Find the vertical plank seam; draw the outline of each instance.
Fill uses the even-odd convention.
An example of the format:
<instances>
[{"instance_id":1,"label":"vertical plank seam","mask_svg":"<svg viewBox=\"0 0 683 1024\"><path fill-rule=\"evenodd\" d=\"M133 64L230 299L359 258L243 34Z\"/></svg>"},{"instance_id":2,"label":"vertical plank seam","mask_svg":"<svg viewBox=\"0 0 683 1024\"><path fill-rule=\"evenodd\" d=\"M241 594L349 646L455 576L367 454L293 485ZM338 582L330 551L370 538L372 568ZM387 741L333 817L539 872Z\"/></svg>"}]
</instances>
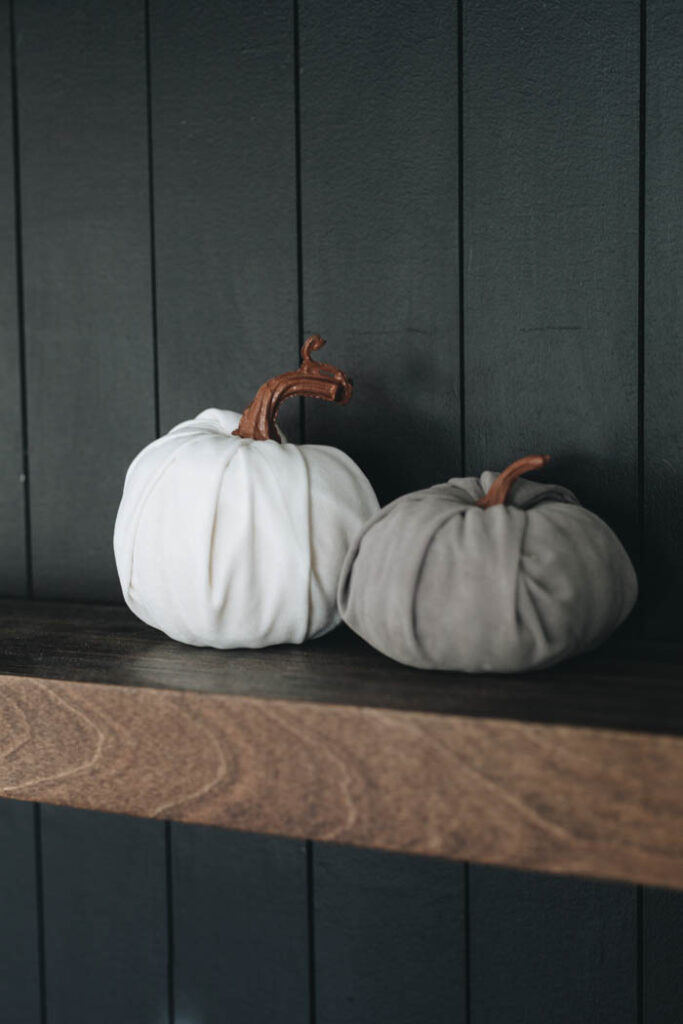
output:
<instances>
[{"instance_id":1,"label":"vertical plank seam","mask_svg":"<svg viewBox=\"0 0 683 1024\"><path fill-rule=\"evenodd\" d=\"M644 958L643 910L643 886L639 885L636 889L636 925L637 933L636 937L637 949L637 978L636 982L637 988L637 1001L636 1014L637 1024L644 1024L645 1018L645 997Z\"/></svg>"},{"instance_id":2,"label":"vertical plank seam","mask_svg":"<svg viewBox=\"0 0 683 1024\"><path fill-rule=\"evenodd\" d=\"M39 1012L41 1024L47 1024L46 958L45 953L45 912L44 889L43 853L41 806L37 802L33 805L34 819L34 848L36 891L37 950L39 981Z\"/></svg>"},{"instance_id":3,"label":"vertical plank seam","mask_svg":"<svg viewBox=\"0 0 683 1024\"><path fill-rule=\"evenodd\" d=\"M315 891L314 868L314 843L310 840L306 840L306 865L308 956L309 996L309 1024L316 1024L317 1012L316 973L315 940Z\"/></svg>"},{"instance_id":4,"label":"vertical plank seam","mask_svg":"<svg viewBox=\"0 0 683 1024\"><path fill-rule=\"evenodd\" d=\"M167 923L167 986L168 1018L169 1024L175 1024L175 941L173 895L173 857L172 842L173 838L172 825L170 821L165 821L165 840L166 899Z\"/></svg>"},{"instance_id":5,"label":"vertical plank seam","mask_svg":"<svg viewBox=\"0 0 683 1024\"><path fill-rule=\"evenodd\" d=\"M14 0L9 0L10 69L11 91L13 160L15 248L17 298L17 316L20 392L20 407L22 450L21 466L23 491L24 537L26 572L26 592L29 599L34 597L31 514L30 507L28 415L25 316L22 192L20 146L18 69L15 6Z\"/></svg>"},{"instance_id":6,"label":"vertical plank seam","mask_svg":"<svg viewBox=\"0 0 683 1024\"><path fill-rule=\"evenodd\" d=\"M638 492L638 570L643 573L645 554L645 357L645 212L646 198L645 194L646 156L646 89L647 67L647 35L646 0L640 0L639 79L639 145L638 198L638 353L637 422L638 437L637 452ZM638 617L641 635L644 631L645 619L642 609Z\"/></svg>"},{"instance_id":7,"label":"vertical plank seam","mask_svg":"<svg viewBox=\"0 0 683 1024\"><path fill-rule=\"evenodd\" d=\"M464 0L458 0L457 9L457 138L458 154L457 158L458 192L457 214L458 218L457 235L458 241L458 334L459 385L458 390L460 410L460 475L466 475L466 416L465 393L465 335L464 286L465 274L464 251L464 165L463 142L464 138L463 115L464 108L463 29L464 20L463 11Z\"/></svg>"},{"instance_id":8,"label":"vertical plank seam","mask_svg":"<svg viewBox=\"0 0 683 1024\"><path fill-rule=\"evenodd\" d=\"M300 94L300 56L298 0L292 0L293 58L293 85L295 148L295 192L296 214L296 263L297 285L297 365L299 358L299 351L303 341L304 330L303 309L303 251L302 206L301 133ZM300 396L298 413L299 423L299 441L303 444L306 439L306 411L303 397Z\"/></svg>"},{"instance_id":9,"label":"vertical plank seam","mask_svg":"<svg viewBox=\"0 0 683 1024\"><path fill-rule=\"evenodd\" d=\"M151 39L151 23L150 0L145 0L144 12L145 24L145 77L147 117L148 184L149 226L152 339L154 401L154 426L156 438L160 435L160 399L159 376L158 325L157 290L156 245L154 165L152 94Z\"/></svg>"},{"instance_id":10,"label":"vertical plank seam","mask_svg":"<svg viewBox=\"0 0 683 1024\"><path fill-rule=\"evenodd\" d=\"M464 977L464 1019L466 1024L470 1024L471 1018L471 961L470 938L471 933L470 922L470 866L468 862L463 862L463 895L464 965L463 973Z\"/></svg>"}]
</instances>

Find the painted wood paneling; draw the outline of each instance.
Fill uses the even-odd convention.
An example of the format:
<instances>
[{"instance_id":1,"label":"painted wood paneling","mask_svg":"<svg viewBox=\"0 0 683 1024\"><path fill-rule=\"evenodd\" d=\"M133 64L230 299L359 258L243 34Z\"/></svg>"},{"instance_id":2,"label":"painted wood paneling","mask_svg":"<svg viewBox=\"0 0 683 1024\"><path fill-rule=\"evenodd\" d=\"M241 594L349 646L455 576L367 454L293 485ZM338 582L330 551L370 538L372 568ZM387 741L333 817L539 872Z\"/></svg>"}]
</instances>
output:
<instances>
[{"instance_id":1,"label":"painted wood paneling","mask_svg":"<svg viewBox=\"0 0 683 1024\"><path fill-rule=\"evenodd\" d=\"M168 1024L166 861L163 823L48 806L41 807L43 872L46 991L49 1024Z\"/></svg>"},{"instance_id":2,"label":"painted wood paneling","mask_svg":"<svg viewBox=\"0 0 683 1024\"><path fill-rule=\"evenodd\" d=\"M298 330L296 174L292 4L286 0L255 3L251 0L206 0L192 4L151 0L151 71L160 406L162 431L210 406L242 411L265 379L298 366ZM289 403L281 418L286 432L295 438L298 428L298 403Z\"/></svg>"},{"instance_id":3,"label":"painted wood paneling","mask_svg":"<svg viewBox=\"0 0 683 1024\"><path fill-rule=\"evenodd\" d=\"M2 269L0 276L0 596L25 596L27 591L27 577L24 512L22 413L21 402L19 318L17 280L15 218L16 210L14 151L14 121L13 117L10 0L1 0L0 5L0 265Z\"/></svg>"},{"instance_id":4,"label":"painted wood paneling","mask_svg":"<svg viewBox=\"0 0 683 1024\"><path fill-rule=\"evenodd\" d=\"M307 888L305 844L301 842L225 831L219 829L172 825L172 851L174 963L173 969L175 1021L208 1024L270 1024L275 1021L299 1024L310 1023Z\"/></svg>"},{"instance_id":5,"label":"painted wood paneling","mask_svg":"<svg viewBox=\"0 0 683 1024\"><path fill-rule=\"evenodd\" d=\"M464 5L464 284L466 443L468 472L500 467L526 451L550 451L556 458L551 470L612 523L637 551L638 176L638 5L599 3L586 10L556 3ZM633 1021L637 1020L635 910L631 893L569 881L533 878L526 885L523 877L473 869L471 903L472 1023L556 1020ZM493 896L482 889L482 880L490 879Z\"/></svg>"},{"instance_id":6,"label":"painted wood paneling","mask_svg":"<svg viewBox=\"0 0 683 1024\"><path fill-rule=\"evenodd\" d=\"M464 1024L466 1017L465 931L464 871L462 865L392 854L315 844L313 862L315 998L317 1024L425 1024Z\"/></svg>"},{"instance_id":7,"label":"painted wood paneling","mask_svg":"<svg viewBox=\"0 0 683 1024\"><path fill-rule=\"evenodd\" d=\"M683 596L683 542L680 529L680 512L683 502L683 406L680 395L683 370L683 165L683 7L675 0L647 0L645 183L644 319L644 456L645 540L644 544L646 623L649 636L679 638Z\"/></svg>"},{"instance_id":8,"label":"painted wood paneling","mask_svg":"<svg viewBox=\"0 0 683 1024\"><path fill-rule=\"evenodd\" d=\"M559 1024L638 1024L638 975L637 888L471 866L469 894L470 1024L540 1024L547 1021Z\"/></svg>"},{"instance_id":9,"label":"painted wood paneling","mask_svg":"<svg viewBox=\"0 0 683 1024\"><path fill-rule=\"evenodd\" d=\"M323 0L302 0L299 13L303 288L304 330L319 332L329 340L328 359L353 377L356 391L349 406L340 410L318 402L306 410L307 440L341 446L363 467L382 499L457 475L460 463L458 316L458 222L457 7L446 0L434 0L430 4Z\"/></svg>"},{"instance_id":10,"label":"painted wood paneling","mask_svg":"<svg viewBox=\"0 0 683 1024\"><path fill-rule=\"evenodd\" d=\"M599 0L586 6L551 0L486 0L465 4L463 45L464 343L467 472L498 469L526 453L547 452L554 458L545 476L572 487L584 503L607 519L634 553L638 547L638 223L639 5L637 0Z\"/></svg>"},{"instance_id":11,"label":"painted wood paneling","mask_svg":"<svg viewBox=\"0 0 683 1024\"><path fill-rule=\"evenodd\" d=\"M36 596L91 600L120 600L112 550L113 523L127 465L138 449L154 436L154 400L151 316L144 10L139 0L121 0L113 5L104 0L16 0L29 444L33 565Z\"/></svg>"},{"instance_id":12,"label":"painted wood paneling","mask_svg":"<svg viewBox=\"0 0 683 1024\"><path fill-rule=\"evenodd\" d=\"M643 1024L679 1024L683 1015L683 893L662 889L645 888L643 892L643 934Z\"/></svg>"},{"instance_id":13,"label":"painted wood paneling","mask_svg":"<svg viewBox=\"0 0 683 1024\"><path fill-rule=\"evenodd\" d=\"M41 985L35 825L35 809L31 803L2 800L0 804L0 1019L10 1024L41 1024Z\"/></svg>"},{"instance_id":14,"label":"painted wood paneling","mask_svg":"<svg viewBox=\"0 0 683 1024\"><path fill-rule=\"evenodd\" d=\"M526 451L547 450L555 457L546 475L571 485L638 552L639 452L643 470L645 606L649 634L677 639L683 569L677 518L683 492L680 418L682 75L683 16L675 0L652 0L646 5L645 150L639 153L641 11L636 0L574 5L555 0L464 0L460 42L457 6L444 0L361 3L149 0L149 23L141 0L15 0L30 491L35 587L38 597L119 600L110 539L125 467L155 432L212 405L241 410L264 378L296 365L301 326L329 338L325 357L353 376L357 394L345 410L312 403L304 415L308 439L341 446L368 472L382 499L457 474L461 468L460 343L462 339L466 472L498 467ZM637 903L634 889L473 867L468 899L461 866L318 845L308 866L302 843L47 808L42 813L48 1024L168 1024L170 992L177 1023L276 1020L322 1024L459 1024L470 984L470 1024L562 1021L631 1024L637 1020ZM0 2L0 595L26 590L20 340L9 1ZM0 801L0 1017L22 1024L40 1020L40 936L33 808ZM679 895L646 889L642 905L643 1024L668 1024L680 1018L682 921ZM638 374L639 213L644 214L644 376ZM282 415L286 430L299 437L297 406ZM644 209L639 210L639 160L644 164ZM464 283L461 340L459 279ZM468 917L470 974L465 979Z\"/></svg>"}]
</instances>

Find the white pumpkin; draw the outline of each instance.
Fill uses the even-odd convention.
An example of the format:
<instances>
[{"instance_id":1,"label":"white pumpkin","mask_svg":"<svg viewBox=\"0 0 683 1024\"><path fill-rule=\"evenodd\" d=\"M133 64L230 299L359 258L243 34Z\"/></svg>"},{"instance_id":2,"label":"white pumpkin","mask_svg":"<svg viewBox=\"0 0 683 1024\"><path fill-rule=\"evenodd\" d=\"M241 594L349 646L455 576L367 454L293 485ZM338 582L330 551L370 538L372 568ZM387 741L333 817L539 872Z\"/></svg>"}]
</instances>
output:
<instances>
[{"instance_id":1,"label":"white pumpkin","mask_svg":"<svg viewBox=\"0 0 683 1024\"><path fill-rule=\"evenodd\" d=\"M328 446L288 444L274 423L280 403L289 396L306 395L344 404L351 398L351 381L335 367L313 361L311 353L325 343L315 335L304 344L300 369L265 382L242 417L234 412L209 409L150 444L137 457L128 470L113 537L116 562L125 601L139 618L182 643L221 648L258 647L282 643L298 643L331 630L338 622L336 591L341 567L349 545L365 521L379 508L374 491L359 467L344 452Z\"/></svg>"}]
</instances>

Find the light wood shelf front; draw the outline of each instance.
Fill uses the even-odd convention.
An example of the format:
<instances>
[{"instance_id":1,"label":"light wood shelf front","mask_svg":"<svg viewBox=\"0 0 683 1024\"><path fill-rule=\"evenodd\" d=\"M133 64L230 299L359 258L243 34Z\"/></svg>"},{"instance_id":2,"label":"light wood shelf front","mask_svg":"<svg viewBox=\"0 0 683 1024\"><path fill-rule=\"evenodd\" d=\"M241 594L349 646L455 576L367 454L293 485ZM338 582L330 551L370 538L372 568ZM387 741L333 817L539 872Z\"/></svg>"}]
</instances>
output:
<instances>
[{"instance_id":1,"label":"light wood shelf front","mask_svg":"<svg viewBox=\"0 0 683 1024\"><path fill-rule=\"evenodd\" d=\"M343 629L310 645L254 651L224 652L184 647L141 625L124 608L0 601L0 797L13 798L531 869L683 888L683 663L679 647L607 650L549 671L514 677L480 677L413 671L387 660Z\"/></svg>"}]
</instances>

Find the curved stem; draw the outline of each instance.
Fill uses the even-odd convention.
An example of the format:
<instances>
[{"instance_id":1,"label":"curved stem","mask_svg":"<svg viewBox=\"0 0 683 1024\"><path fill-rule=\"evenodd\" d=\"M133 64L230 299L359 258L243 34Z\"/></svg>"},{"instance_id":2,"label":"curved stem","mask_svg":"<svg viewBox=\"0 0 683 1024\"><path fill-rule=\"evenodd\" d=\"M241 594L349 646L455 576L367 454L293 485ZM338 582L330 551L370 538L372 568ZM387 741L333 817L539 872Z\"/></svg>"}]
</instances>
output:
<instances>
[{"instance_id":1,"label":"curved stem","mask_svg":"<svg viewBox=\"0 0 683 1024\"><path fill-rule=\"evenodd\" d=\"M253 400L244 412L234 435L255 440L280 440L276 425L277 416L282 402L291 397L302 396L344 404L350 400L352 393L352 383L342 371L332 365L315 361L311 354L324 346L326 342L320 335L312 335L305 342L301 351L302 362L298 370L285 373L268 380L259 388Z\"/></svg>"},{"instance_id":2,"label":"curved stem","mask_svg":"<svg viewBox=\"0 0 683 1024\"><path fill-rule=\"evenodd\" d=\"M505 503L512 485L522 474L543 468L550 460L550 455L530 455L517 460L500 473L485 496L477 501L477 507L488 508L492 506Z\"/></svg>"}]
</instances>

